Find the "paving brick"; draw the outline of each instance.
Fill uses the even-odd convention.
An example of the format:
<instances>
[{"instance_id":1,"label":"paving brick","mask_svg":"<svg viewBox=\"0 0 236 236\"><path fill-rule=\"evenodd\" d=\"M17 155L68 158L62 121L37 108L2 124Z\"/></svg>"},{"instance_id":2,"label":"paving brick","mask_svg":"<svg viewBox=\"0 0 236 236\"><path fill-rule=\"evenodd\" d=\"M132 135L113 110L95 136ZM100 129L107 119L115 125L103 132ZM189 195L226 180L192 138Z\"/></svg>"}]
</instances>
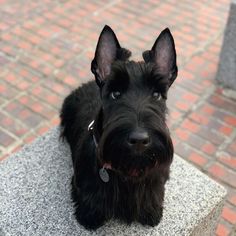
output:
<instances>
[{"instance_id":1,"label":"paving brick","mask_svg":"<svg viewBox=\"0 0 236 236\"><path fill-rule=\"evenodd\" d=\"M63 96L67 96L65 95L69 94L70 90L68 85L62 82L59 82L55 80L51 79L44 84L41 84L45 87L46 87L59 95Z\"/></svg>"},{"instance_id":2,"label":"paving brick","mask_svg":"<svg viewBox=\"0 0 236 236\"><path fill-rule=\"evenodd\" d=\"M234 138L231 143L227 146L226 150L234 157L236 152L236 138Z\"/></svg>"},{"instance_id":3,"label":"paving brick","mask_svg":"<svg viewBox=\"0 0 236 236\"><path fill-rule=\"evenodd\" d=\"M36 132L38 135L42 135L49 131L50 127L51 126L45 125L41 125L36 131Z\"/></svg>"},{"instance_id":4,"label":"paving brick","mask_svg":"<svg viewBox=\"0 0 236 236\"><path fill-rule=\"evenodd\" d=\"M27 128L13 117L9 117L11 116L5 114L0 111L0 123L2 127L3 127L12 133L16 136L20 137L26 133L28 132Z\"/></svg>"},{"instance_id":5,"label":"paving brick","mask_svg":"<svg viewBox=\"0 0 236 236\"><path fill-rule=\"evenodd\" d=\"M232 156L228 153L224 152L221 152L218 159L219 159L219 161L228 166L235 169L236 171L236 152L234 156Z\"/></svg>"},{"instance_id":6,"label":"paving brick","mask_svg":"<svg viewBox=\"0 0 236 236\"><path fill-rule=\"evenodd\" d=\"M209 155L214 156L214 154L215 154L217 149L216 146L209 142L206 142L202 147L202 151L203 151Z\"/></svg>"},{"instance_id":7,"label":"paving brick","mask_svg":"<svg viewBox=\"0 0 236 236\"><path fill-rule=\"evenodd\" d=\"M14 98L17 94L17 90L11 86L7 84L2 81L0 81L0 96L2 96L4 98L9 100Z\"/></svg>"},{"instance_id":8,"label":"paving brick","mask_svg":"<svg viewBox=\"0 0 236 236\"><path fill-rule=\"evenodd\" d=\"M219 145L221 145L224 141L224 137L223 137L217 132L213 130L211 130L206 126L202 126L198 133L198 135L202 137L203 138L204 138L208 141L209 141L218 146Z\"/></svg>"},{"instance_id":9,"label":"paving brick","mask_svg":"<svg viewBox=\"0 0 236 236\"><path fill-rule=\"evenodd\" d=\"M0 131L0 145L4 146L2 147L7 147L13 143L14 143L15 139L6 133L5 131L1 130Z\"/></svg>"},{"instance_id":10,"label":"paving brick","mask_svg":"<svg viewBox=\"0 0 236 236\"><path fill-rule=\"evenodd\" d=\"M231 101L227 99L222 96L215 94L214 93L211 97L210 95L209 102L212 104L216 106L220 106L225 108L224 109L233 113L234 114L236 113L236 109L235 102ZM217 92L219 91L218 89Z\"/></svg>"},{"instance_id":11,"label":"paving brick","mask_svg":"<svg viewBox=\"0 0 236 236\"><path fill-rule=\"evenodd\" d=\"M35 113L27 108L26 106L21 104L20 102L15 101L13 102L8 104L5 108L8 113L9 111L9 115L10 113L12 117L18 117L22 122L24 124L28 127L30 128L34 128L41 122L42 118L40 118L40 116Z\"/></svg>"},{"instance_id":12,"label":"paving brick","mask_svg":"<svg viewBox=\"0 0 236 236\"><path fill-rule=\"evenodd\" d=\"M219 236L229 236L230 230L223 224L219 223L216 230L216 235Z\"/></svg>"},{"instance_id":13,"label":"paving brick","mask_svg":"<svg viewBox=\"0 0 236 236\"><path fill-rule=\"evenodd\" d=\"M183 140L184 141L188 140L190 134L188 134L190 133L180 128L178 128L178 130L177 128L175 132L179 139Z\"/></svg>"},{"instance_id":14,"label":"paving brick","mask_svg":"<svg viewBox=\"0 0 236 236\"><path fill-rule=\"evenodd\" d=\"M200 153L194 152L189 156L189 160L195 164L201 167L206 165L208 161L204 156L199 154Z\"/></svg>"},{"instance_id":15,"label":"paving brick","mask_svg":"<svg viewBox=\"0 0 236 236\"><path fill-rule=\"evenodd\" d=\"M228 115L228 116L225 117L224 120L226 123L234 127L236 126L236 118L233 116Z\"/></svg>"},{"instance_id":16,"label":"paving brick","mask_svg":"<svg viewBox=\"0 0 236 236\"><path fill-rule=\"evenodd\" d=\"M181 141L182 142L179 142L175 145L174 146L175 153L177 153L177 154L185 159L189 159L188 158L191 154L193 152L193 148ZM172 139L177 139L174 137L172 137ZM178 137L177 140L179 140Z\"/></svg>"},{"instance_id":17,"label":"paving brick","mask_svg":"<svg viewBox=\"0 0 236 236\"><path fill-rule=\"evenodd\" d=\"M219 129L219 132L227 136L231 135L234 129L232 128L234 127L230 127L226 125L222 125Z\"/></svg>"},{"instance_id":18,"label":"paving brick","mask_svg":"<svg viewBox=\"0 0 236 236\"><path fill-rule=\"evenodd\" d=\"M62 98L61 98L57 95L56 94L51 92L47 89L40 86L36 86L38 87L33 88L31 92L34 97L34 95L38 98L43 100L48 103L54 107L58 108L61 104L62 100Z\"/></svg>"},{"instance_id":19,"label":"paving brick","mask_svg":"<svg viewBox=\"0 0 236 236\"><path fill-rule=\"evenodd\" d=\"M224 206L222 213L222 217L226 220L232 224L234 224L235 226L236 222L236 213L233 209L228 207L229 206Z\"/></svg>"},{"instance_id":20,"label":"paving brick","mask_svg":"<svg viewBox=\"0 0 236 236\"><path fill-rule=\"evenodd\" d=\"M26 144L28 144L34 141L38 136L34 134L29 133L23 140Z\"/></svg>"},{"instance_id":21,"label":"paving brick","mask_svg":"<svg viewBox=\"0 0 236 236\"><path fill-rule=\"evenodd\" d=\"M20 103L25 105L27 107L34 112L39 114L47 119L51 119L56 113L56 111L52 108L43 102L37 100L31 96L28 96L24 95L19 98Z\"/></svg>"},{"instance_id":22,"label":"paving brick","mask_svg":"<svg viewBox=\"0 0 236 236\"><path fill-rule=\"evenodd\" d=\"M211 165L208 170L211 175L219 180L225 182L223 183L227 183L230 186L234 188L236 188L236 183L235 181L236 177L236 173L217 163L215 163Z\"/></svg>"},{"instance_id":23,"label":"paving brick","mask_svg":"<svg viewBox=\"0 0 236 236\"><path fill-rule=\"evenodd\" d=\"M201 137L190 132L189 139L188 137L187 143L193 147L198 150L201 150L206 143L206 140Z\"/></svg>"},{"instance_id":24,"label":"paving brick","mask_svg":"<svg viewBox=\"0 0 236 236\"><path fill-rule=\"evenodd\" d=\"M190 119L202 125L207 125L209 121L209 118L206 116L196 112L192 112L189 117L190 117Z\"/></svg>"},{"instance_id":25,"label":"paving brick","mask_svg":"<svg viewBox=\"0 0 236 236\"><path fill-rule=\"evenodd\" d=\"M197 133L200 128L199 125L194 122L190 121L189 119L185 119L182 124L181 126L186 129L187 129L192 132L195 133Z\"/></svg>"}]
</instances>

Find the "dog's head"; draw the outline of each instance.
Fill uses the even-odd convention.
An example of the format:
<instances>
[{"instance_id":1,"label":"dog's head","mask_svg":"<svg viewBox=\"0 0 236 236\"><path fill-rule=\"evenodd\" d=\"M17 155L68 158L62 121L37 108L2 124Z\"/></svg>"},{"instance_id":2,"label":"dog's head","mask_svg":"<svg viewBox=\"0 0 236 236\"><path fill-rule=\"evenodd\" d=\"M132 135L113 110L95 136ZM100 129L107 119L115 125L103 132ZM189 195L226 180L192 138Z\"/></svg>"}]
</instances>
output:
<instances>
[{"instance_id":1,"label":"dog's head","mask_svg":"<svg viewBox=\"0 0 236 236\"><path fill-rule=\"evenodd\" d=\"M168 89L177 77L176 52L173 38L168 28L163 30L150 50L143 52L144 61L140 62L129 61L131 54L129 50L122 48L116 36L110 27L105 26L100 35L97 46L94 58L91 65L91 69L95 76L96 82L100 89L101 98L94 98L102 100L102 106L95 122L95 130L96 134L99 138L98 149L100 159L105 166L109 166L113 170L128 178L134 178L138 179L151 174L159 168L168 168L171 163L173 156L173 147L168 128L165 122L165 118L167 110L166 103Z\"/></svg>"}]
</instances>

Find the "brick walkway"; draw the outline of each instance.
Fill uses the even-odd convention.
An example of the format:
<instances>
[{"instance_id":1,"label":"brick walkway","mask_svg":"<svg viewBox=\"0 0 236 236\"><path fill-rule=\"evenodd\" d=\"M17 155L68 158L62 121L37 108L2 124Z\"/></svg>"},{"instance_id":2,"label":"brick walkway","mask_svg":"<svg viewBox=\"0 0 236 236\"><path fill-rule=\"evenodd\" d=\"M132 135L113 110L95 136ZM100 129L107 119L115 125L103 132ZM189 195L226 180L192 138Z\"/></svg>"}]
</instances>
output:
<instances>
[{"instance_id":1,"label":"brick walkway","mask_svg":"<svg viewBox=\"0 0 236 236\"><path fill-rule=\"evenodd\" d=\"M141 52L151 47L155 38L163 28L168 26L173 33L176 43L180 72L175 85L171 88L169 100L170 114L169 122L175 142L175 152L221 183L230 191L216 233L218 235L233 235L236 229L236 111L235 100L228 98L220 86L215 83L215 77L220 48L229 8L229 0L205 0L193 1L189 0L177 1L173 0L161 1L138 1L132 0L127 2L117 0L111 1L105 0L101 1L51 0L34 1L26 0L19 1L7 0L0 0L0 150L0 159L17 150L24 144L30 142L36 137L44 133L53 126L58 124L58 112L64 97L74 88L89 79L93 78L90 72L90 62L93 55L98 36L104 24L108 24L115 30L122 45L132 50L135 58L141 58Z\"/></svg>"}]
</instances>

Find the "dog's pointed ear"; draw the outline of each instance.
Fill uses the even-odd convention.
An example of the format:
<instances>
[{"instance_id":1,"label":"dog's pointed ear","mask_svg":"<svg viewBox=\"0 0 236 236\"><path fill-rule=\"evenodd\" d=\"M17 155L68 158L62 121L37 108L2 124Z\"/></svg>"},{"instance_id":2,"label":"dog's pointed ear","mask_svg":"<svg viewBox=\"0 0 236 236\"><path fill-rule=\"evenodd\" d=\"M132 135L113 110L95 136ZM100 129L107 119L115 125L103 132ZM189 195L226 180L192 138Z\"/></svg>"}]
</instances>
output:
<instances>
[{"instance_id":1,"label":"dog's pointed ear","mask_svg":"<svg viewBox=\"0 0 236 236\"><path fill-rule=\"evenodd\" d=\"M115 34L111 28L109 26L105 25L99 37L95 53L95 56L91 64L91 70L95 77L97 84L101 87L103 84L106 77L110 74L111 68L112 63L117 59L117 53L119 49L121 49L119 42Z\"/></svg>"},{"instance_id":2,"label":"dog's pointed ear","mask_svg":"<svg viewBox=\"0 0 236 236\"><path fill-rule=\"evenodd\" d=\"M162 31L158 38L156 40L151 50L146 50L148 51L143 52L143 56L144 60L146 63L150 62L154 63L157 67L159 72L165 77L169 80L169 87L173 83L177 76L178 70L176 63L176 53L174 40L172 35L169 29L167 27L166 29Z\"/></svg>"}]
</instances>

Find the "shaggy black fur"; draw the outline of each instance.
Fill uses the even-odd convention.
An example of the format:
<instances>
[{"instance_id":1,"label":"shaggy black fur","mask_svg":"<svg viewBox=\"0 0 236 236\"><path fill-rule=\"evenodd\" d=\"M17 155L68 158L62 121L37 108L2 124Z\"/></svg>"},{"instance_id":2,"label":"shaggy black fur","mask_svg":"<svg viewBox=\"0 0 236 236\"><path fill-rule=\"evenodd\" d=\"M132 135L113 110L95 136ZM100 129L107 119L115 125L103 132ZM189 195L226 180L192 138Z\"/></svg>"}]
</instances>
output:
<instances>
[{"instance_id":1,"label":"shaggy black fur","mask_svg":"<svg viewBox=\"0 0 236 236\"><path fill-rule=\"evenodd\" d=\"M96 81L89 82L74 91L65 99L61 113L62 136L66 138L71 147L74 170L74 175L72 181L72 197L75 204L75 215L80 224L89 229L96 229L112 218L118 219L129 224L133 221L137 221L145 225L156 226L160 221L162 216L164 192L164 185L169 176L169 169L173 156L173 147L169 132L165 122L167 91L177 76L176 55L174 41L168 28L159 35L151 50L143 52L144 62L128 61L131 52L121 47L111 27L105 26L100 35L91 69L95 76ZM98 173L103 167L108 174L110 181L104 182ZM88 129L88 125L95 119L92 131Z\"/></svg>"}]
</instances>

